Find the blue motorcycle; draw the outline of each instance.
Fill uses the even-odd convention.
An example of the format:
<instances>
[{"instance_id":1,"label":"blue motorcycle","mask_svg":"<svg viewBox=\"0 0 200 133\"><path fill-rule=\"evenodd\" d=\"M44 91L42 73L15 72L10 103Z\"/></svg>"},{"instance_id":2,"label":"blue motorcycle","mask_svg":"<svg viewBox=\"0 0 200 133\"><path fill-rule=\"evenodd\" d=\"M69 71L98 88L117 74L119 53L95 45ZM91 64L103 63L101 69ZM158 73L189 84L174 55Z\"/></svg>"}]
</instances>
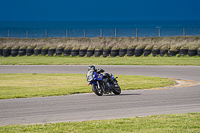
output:
<instances>
[{"instance_id":1,"label":"blue motorcycle","mask_svg":"<svg viewBox=\"0 0 200 133\"><path fill-rule=\"evenodd\" d=\"M109 73L105 73L103 72L106 72L102 69L95 69L95 65L94 67L93 65L88 67L87 80L90 83L87 85L92 85L92 90L96 95L101 96L104 94L108 94L113 92L115 95L119 95L121 92L121 88L119 87L117 79L118 77L115 78L114 75L113 75ZM101 74L103 73L104 73L105 74Z\"/></svg>"}]
</instances>

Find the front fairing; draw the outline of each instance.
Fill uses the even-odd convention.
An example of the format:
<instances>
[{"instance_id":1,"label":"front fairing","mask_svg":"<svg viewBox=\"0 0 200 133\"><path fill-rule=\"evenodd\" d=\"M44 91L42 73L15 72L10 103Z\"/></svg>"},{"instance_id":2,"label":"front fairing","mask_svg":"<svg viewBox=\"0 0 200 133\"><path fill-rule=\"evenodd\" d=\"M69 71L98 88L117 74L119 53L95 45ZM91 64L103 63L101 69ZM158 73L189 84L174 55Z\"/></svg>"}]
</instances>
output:
<instances>
[{"instance_id":1,"label":"front fairing","mask_svg":"<svg viewBox=\"0 0 200 133\"><path fill-rule=\"evenodd\" d=\"M102 74L97 74L95 71L94 74L94 80L102 80L103 76Z\"/></svg>"},{"instance_id":2,"label":"front fairing","mask_svg":"<svg viewBox=\"0 0 200 133\"><path fill-rule=\"evenodd\" d=\"M102 74L98 74L95 72L91 70L89 72L88 70L87 78L87 82L88 80L89 84L97 84L97 80L98 81L102 80L103 76Z\"/></svg>"}]
</instances>

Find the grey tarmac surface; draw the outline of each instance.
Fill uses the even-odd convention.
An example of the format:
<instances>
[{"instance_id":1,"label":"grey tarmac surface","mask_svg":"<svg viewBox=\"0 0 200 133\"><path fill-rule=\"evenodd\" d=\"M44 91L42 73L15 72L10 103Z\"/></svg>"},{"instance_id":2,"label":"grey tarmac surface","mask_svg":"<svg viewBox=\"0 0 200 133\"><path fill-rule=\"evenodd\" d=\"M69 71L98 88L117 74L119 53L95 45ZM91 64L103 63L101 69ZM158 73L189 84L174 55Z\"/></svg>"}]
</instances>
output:
<instances>
[{"instance_id":1,"label":"grey tarmac surface","mask_svg":"<svg viewBox=\"0 0 200 133\"><path fill-rule=\"evenodd\" d=\"M0 126L14 124L29 124L42 123L57 122L80 121L121 118L152 115L196 112L200 112L200 66L95 66L98 68L103 68L106 72L110 72L114 74L135 75L156 76L158 77L175 78L183 80L193 80L194 84L178 87L171 87L170 89L152 90L139 90L123 91L121 95L116 96L111 94L100 97L93 94L80 94L64 96L33 98L8 99L0 100ZM88 66L25 66L19 66L0 66L0 73L79 73L86 74Z\"/></svg>"}]
</instances>

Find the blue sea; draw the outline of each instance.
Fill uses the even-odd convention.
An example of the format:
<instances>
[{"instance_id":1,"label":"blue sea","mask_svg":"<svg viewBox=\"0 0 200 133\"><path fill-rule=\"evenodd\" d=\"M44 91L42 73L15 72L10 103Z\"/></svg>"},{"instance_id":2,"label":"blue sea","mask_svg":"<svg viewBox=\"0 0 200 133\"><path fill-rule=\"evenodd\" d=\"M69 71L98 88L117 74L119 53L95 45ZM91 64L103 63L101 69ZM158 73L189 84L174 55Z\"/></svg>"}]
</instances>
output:
<instances>
[{"instance_id":1,"label":"blue sea","mask_svg":"<svg viewBox=\"0 0 200 133\"><path fill-rule=\"evenodd\" d=\"M56 22L52 21L42 22L16 22L12 21L8 22L0 22L0 37L5 37L28 38L45 38L47 33L47 37L84 37L84 30L86 37L97 37L101 36L101 32L103 37L115 37L115 29L117 29L117 37L136 37L136 28L138 31L138 37L159 37L159 28L161 37L168 36L184 36L184 28L185 30L185 35L193 36L196 35L200 35L200 20L170 20L164 21L68 21ZM27 35L28 32L28 37Z\"/></svg>"}]
</instances>

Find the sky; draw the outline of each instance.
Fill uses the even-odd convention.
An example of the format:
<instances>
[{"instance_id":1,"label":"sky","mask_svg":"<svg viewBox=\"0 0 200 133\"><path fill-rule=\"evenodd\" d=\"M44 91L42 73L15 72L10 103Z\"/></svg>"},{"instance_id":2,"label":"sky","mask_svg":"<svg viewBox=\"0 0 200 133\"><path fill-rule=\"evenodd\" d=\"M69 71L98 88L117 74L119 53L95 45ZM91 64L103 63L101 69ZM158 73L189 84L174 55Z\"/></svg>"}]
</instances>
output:
<instances>
[{"instance_id":1,"label":"sky","mask_svg":"<svg viewBox=\"0 0 200 133\"><path fill-rule=\"evenodd\" d=\"M103 20L103 21L108 20L153 20L179 20L196 19L200 19L200 0L0 0L0 21L73 21L80 20L85 21L90 20L94 21Z\"/></svg>"}]
</instances>

